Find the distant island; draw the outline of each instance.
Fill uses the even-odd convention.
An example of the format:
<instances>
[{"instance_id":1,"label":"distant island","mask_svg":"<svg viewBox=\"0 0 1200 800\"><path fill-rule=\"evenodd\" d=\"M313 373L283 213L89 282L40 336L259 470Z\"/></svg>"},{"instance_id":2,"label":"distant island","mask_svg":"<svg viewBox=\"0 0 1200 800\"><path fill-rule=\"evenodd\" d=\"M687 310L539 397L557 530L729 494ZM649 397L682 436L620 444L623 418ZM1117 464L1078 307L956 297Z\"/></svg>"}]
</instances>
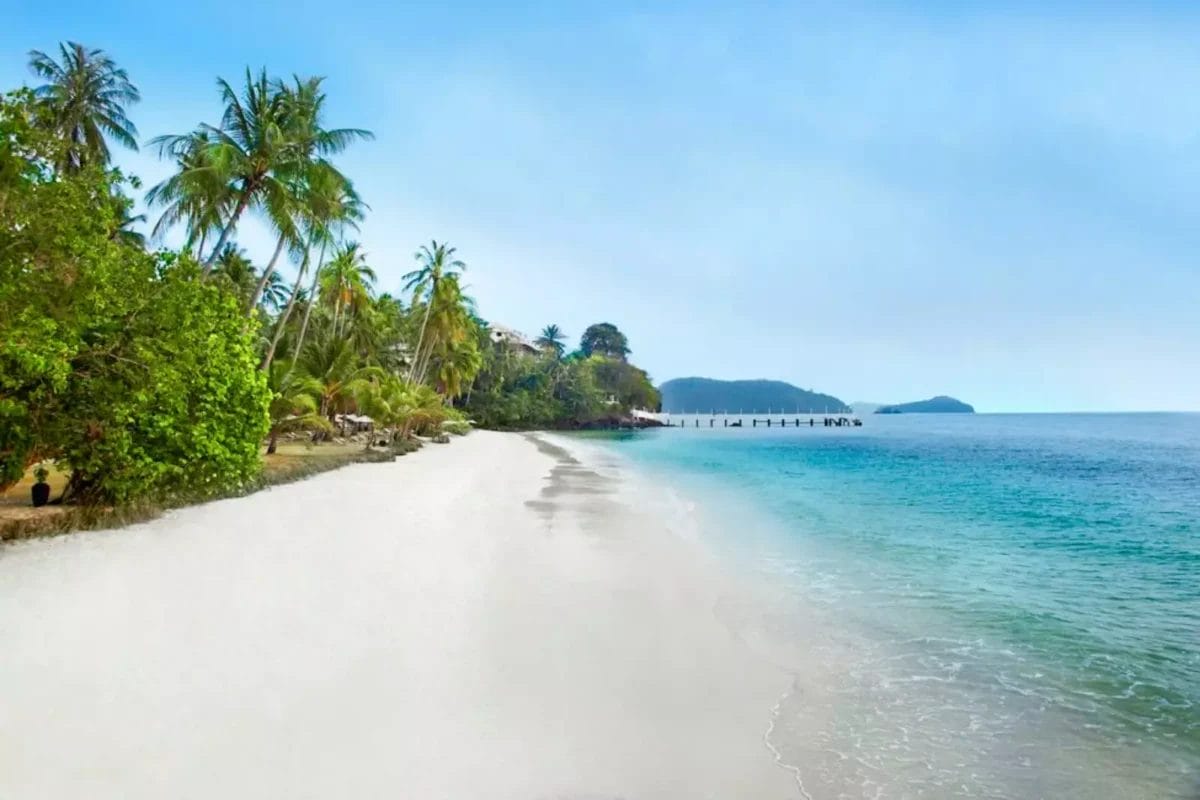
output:
<instances>
[{"instance_id":1,"label":"distant island","mask_svg":"<svg viewBox=\"0 0 1200 800\"><path fill-rule=\"evenodd\" d=\"M974 408L970 405L951 397L945 396L937 396L926 400L900 404L882 406L874 411L878 414L927 413L975 413Z\"/></svg>"},{"instance_id":2,"label":"distant island","mask_svg":"<svg viewBox=\"0 0 1200 800\"><path fill-rule=\"evenodd\" d=\"M824 413L850 413L850 408L845 402L833 396L799 388L786 382L770 380L738 380L730 381L693 377L669 380L660 386L662 411L669 413L684 413L717 411L754 413L777 412Z\"/></svg>"}]
</instances>

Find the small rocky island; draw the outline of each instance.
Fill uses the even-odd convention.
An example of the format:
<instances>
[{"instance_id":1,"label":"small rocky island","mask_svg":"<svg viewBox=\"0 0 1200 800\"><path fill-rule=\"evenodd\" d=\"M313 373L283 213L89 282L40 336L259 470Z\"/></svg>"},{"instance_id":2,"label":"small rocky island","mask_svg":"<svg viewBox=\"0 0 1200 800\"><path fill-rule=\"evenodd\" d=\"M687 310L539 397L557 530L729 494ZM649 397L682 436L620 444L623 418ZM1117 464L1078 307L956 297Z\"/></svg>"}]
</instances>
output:
<instances>
[{"instance_id":1,"label":"small rocky island","mask_svg":"<svg viewBox=\"0 0 1200 800\"><path fill-rule=\"evenodd\" d=\"M900 404L882 406L874 412L878 414L933 413L975 413L974 408L970 405L954 398L947 396L936 396L926 400Z\"/></svg>"}]
</instances>

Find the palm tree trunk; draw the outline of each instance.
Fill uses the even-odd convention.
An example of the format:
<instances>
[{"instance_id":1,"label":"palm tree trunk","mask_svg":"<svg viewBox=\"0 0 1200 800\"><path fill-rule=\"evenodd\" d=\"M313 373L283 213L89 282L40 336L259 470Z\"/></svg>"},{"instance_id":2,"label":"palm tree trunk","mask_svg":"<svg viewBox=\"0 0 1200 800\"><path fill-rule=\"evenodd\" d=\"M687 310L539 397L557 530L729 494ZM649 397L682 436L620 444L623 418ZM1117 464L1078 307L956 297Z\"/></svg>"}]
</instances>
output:
<instances>
[{"instance_id":1,"label":"palm tree trunk","mask_svg":"<svg viewBox=\"0 0 1200 800\"><path fill-rule=\"evenodd\" d=\"M251 192L249 188L243 190L242 194L234 211L229 220L224 227L218 240L203 265L203 274L206 278L211 272L216 259L218 255L235 228L238 221L248 204Z\"/></svg>"},{"instance_id":2,"label":"palm tree trunk","mask_svg":"<svg viewBox=\"0 0 1200 800\"><path fill-rule=\"evenodd\" d=\"M198 261L201 259L206 241L208 232L207 228L202 231L200 236L198 246L196 250L196 257Z\"/></svg>"},{"instance_id":3,"label":"palm tree trunk","mask_svg":"<svg viewBox=\"0 0 1200 800\"><path fill-rule=\"evenodd\" d=\"M313 307L316 302L316 289L324 262L326 243L322 242L321 250L310 288L309 297L295 349L297 358L301 352ZM295 368L294 360L286 377L290 378Z\"/></svg>"},{"instance_id":4,"label":"palm tree trunk","mask_svg":"<svg viewBox=\"0 0 1200 800\"><path fill-rule=\"evenodd\" d=\"M413 361L410 366L408 381L411 384L414 378L417 364L421 350L433 302L433 290L431 289L430 295L420 331L417 345L413 355Z\"/></svg>"},{"instance_id":5,"label":"palm tree trunk","mask_svg":"<svg viewBox=\"0 0 1200 800\"><path fill-rule=\"evenodd\" d=\"M282 337L287 322L292 312L300 290L301 282L307 268L309 261L310 250L312 242L310 237L303 261L300 267L287 304L283 313L277 323L275 332L261 368L264 372L269 368L273 360L278 344Z\"/></svg>"},{"instance_id":6,"label":"palm tree trunk","mask_svg":"<svg viewBox=\"0 0 1200 800\"><path fill-rule=\"evenodd\" d=\"M263 274L247 306L246 311L248 315L252 314L254 309L266 286L271 276L274 272L277 261L280 256L286 241L286 235L281 232L274 253Z\"/></svg>"},{"instance_id":7,"label":"palm tree trunk","mask_svg":"<svg viewBox=\"0 0 1200 800\"><path fill-rule=\"evenodd\" d=\"M276 430L272 430L270 434L268 445L266 453L269 454L274 454L276 451L278 434Z\"/></svg>"},{"instance_id":8,"label":"palm tree trunk","mask_svg":"<svg viewBox=\"0 0 1200 800\"><path fill-rule=\"evenodd\" d=\"M432 352L434 348L435 342L431 340L428 345L423 358L419 362L416 378L418 383L423 384L426 380L429 364L432 358Z\"/></svg>"}]
</instances>

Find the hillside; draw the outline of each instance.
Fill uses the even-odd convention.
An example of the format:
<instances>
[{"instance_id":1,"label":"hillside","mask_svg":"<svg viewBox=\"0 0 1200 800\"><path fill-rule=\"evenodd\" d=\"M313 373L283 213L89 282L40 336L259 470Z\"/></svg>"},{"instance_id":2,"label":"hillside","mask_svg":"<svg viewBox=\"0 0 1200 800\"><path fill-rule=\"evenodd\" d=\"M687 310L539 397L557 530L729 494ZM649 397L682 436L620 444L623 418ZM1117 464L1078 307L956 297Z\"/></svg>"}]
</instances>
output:
<instances>
[{"instance_id":1,"label":"hillside","mask_svg":"<svg viewBox=\"0 0 1200 800\"><path fill-rule=\"evenodd\" d=\"M850 409L843 401L830 395L804 390L785 382L768 380L747 380L727 381L694 377L674 379L666 382L659 387L662 397L662 411L676 413L717 411L754 413L779 412L821 413L826 412L849 413Z\"/></svg>"},{"instance_id":2,"label":"hillside","mask_svg":"<svg viewBox=\"0 0 1200 800\"><path fill-rule=\"evenodd\" d=\"M884 406L876 410L876 414L927 413L974 413L974 408L970 405L948 396L937 396L927 400Z\"/></svg>"}]
</instances>

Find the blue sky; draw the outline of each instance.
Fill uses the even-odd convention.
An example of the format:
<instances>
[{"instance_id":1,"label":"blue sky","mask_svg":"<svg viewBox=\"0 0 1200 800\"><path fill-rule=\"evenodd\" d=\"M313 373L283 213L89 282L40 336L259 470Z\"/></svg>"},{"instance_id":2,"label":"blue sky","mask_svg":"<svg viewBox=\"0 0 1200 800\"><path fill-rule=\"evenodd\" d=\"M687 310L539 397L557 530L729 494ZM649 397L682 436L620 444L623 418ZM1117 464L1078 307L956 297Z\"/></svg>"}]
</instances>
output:
<instances>
[{"instance_id":1,"label":"blue sky","mask_svg":"<svg viewBox=\"0 0 1200 800\"><path fill-rule=\"evenodd\" d=\"M497 4L133 3L41 5L19 0L0 30L0 86L27 82L25 51L69 38L106 49L130 71L145 100L130 113L146 138L219 118L215 77L237 78L248 64L278 74L326 75L333 124L371 128L378 137L340 159L373 210L360 236L385 289L396 293L418 243L447 238L469 264L468 282L484 317L532 332L553 321L575 336L591 321L613 321L629 335L636 360L658 380L689 375L778 378L854 400L904 401L946 392L990 411L1200 409L1200 14L1183 4L979 3L586 4ZM147 152L120 155L119 163L153 184L167 168ZM271 249L262 226L247 223L238 239L262 263Z\"/></svg>"}]
</instances>

